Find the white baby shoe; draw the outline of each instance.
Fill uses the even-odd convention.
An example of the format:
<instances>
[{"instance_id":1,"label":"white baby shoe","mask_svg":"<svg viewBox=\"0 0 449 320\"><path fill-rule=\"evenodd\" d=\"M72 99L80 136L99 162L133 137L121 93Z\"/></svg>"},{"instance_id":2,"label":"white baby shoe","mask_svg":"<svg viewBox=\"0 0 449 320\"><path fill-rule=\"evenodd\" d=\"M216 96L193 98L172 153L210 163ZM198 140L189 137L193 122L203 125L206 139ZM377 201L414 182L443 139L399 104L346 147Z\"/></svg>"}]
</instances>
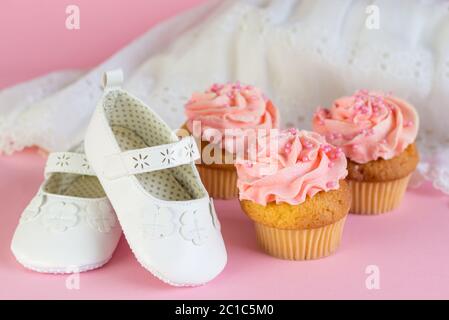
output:
<instances>
[{"instance_id":1,"label":"white baby shoe","mask_svg":"<svg viewBox=\"0 0 449 320\"><path fill-rule=\"evenodd\" d=\"M225 267L227 256L218 221L213 205L199 177L194 162L200 155L193 137L187 137L180 140L160 118L141 101L120 88L123 76L119 70L106 73L104 79L105 92L96 109L89 125L85 139L86 154L116 212L123 231L130 246L140 264L161 280L174 286L190 286L204 284L218 275Z\"/></svg>"},{"instance_id":2,"label":"white baby shoe","mask_svg":"<svg viewBox=\"0 0 449 320\"><path fill-rule=\"evenodd\" d=\"M60 152L50 154L45 169L46 180L24 211L14 234L11 245L11 249L18 262L27 268L44 273L66 273L81 272L94 269L102 266L110 259L117 245L121 235L121 230L112 207L84 154L82 144L72 152Z\"/></svg>"}]
</instances>

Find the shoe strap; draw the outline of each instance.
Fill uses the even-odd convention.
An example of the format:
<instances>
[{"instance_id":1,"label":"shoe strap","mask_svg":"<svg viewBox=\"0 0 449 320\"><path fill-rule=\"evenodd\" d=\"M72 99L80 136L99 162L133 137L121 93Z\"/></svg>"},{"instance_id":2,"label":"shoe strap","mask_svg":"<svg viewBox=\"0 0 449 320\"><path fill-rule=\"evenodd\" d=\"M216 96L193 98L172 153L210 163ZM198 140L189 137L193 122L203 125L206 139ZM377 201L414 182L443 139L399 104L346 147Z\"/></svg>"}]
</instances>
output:
<instances>
[{"instance_id":1,"label":"shoe strap","mask_svg":"<svg viewBox=\"0 0 449 320\"><path fill-rule=\"evenodd\" d=\"M52 173L69 173L83 175L90 175L94 176L95 174L90 165L85 155L85 154L69 152L55 152L49 154L47 162L45 168L45 176L48 177Z\"/></svg>"},{"instance_id":2,"label":"shoe strap","mask_svg":"<svg viewBox=\"0 0 449 320\"><path fill-rule=\"evenodd\" d=\"M106 156L103 167L104 168L103 175L109 179L114 179L126 176L167 169L190 163L200 158L200 153L197 147L194 137L188 136L174 143L139 149L127 151L114 155Z\"/></svg>"}]
</instances>

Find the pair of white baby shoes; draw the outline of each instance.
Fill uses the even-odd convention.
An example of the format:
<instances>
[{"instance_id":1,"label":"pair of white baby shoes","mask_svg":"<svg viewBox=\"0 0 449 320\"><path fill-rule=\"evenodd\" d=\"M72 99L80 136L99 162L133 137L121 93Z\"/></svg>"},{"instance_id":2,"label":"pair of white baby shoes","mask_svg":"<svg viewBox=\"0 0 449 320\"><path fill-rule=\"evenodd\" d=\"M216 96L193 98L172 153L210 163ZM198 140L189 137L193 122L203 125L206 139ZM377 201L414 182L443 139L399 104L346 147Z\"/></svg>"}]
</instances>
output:
<instances>
[{"instance_id":1,"label":"pair of white baby shoes","mask_svg":"<svg viewBox=\"0 0 449 320\"><path fill-rule=\"evenodd\" d=\"M194 162L200 156L195 140L190 136L179 139L159 117L141 101L120 88L124 76L120 69L106 73L103 82L105 90L92 118L86 134L84 144L70 151L50 154L45 170L45 181L22 215L11 244L12 251L18 261L27 268L40 272L51 273L81 272L101 267L110 259L123 232L135 256L141 265L163 281L173 285L184 286L204 284L218 275L226 264L227 256L214 206L199 178Z\"/></svg>"}]
</instances>

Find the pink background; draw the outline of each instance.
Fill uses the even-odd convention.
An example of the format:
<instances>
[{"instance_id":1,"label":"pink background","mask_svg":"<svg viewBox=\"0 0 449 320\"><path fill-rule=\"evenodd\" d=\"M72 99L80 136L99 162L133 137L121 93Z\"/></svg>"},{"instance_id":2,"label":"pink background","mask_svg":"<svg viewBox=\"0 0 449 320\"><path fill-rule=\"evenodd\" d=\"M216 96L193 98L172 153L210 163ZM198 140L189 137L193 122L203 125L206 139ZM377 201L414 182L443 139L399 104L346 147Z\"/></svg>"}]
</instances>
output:
<instances>
[{"instance_id":1,"label":"pink background","mask_svg":"<svg viewBox=\"0 0 449 320\"><path fill-rule=\"evenodd\" d=\"M43 275L26 270L15 261L9 249L10 241L21 212L42 182L44 160L32 149L9 157L0 155L0 298L58 298L63 299L106 298L165 299L216 299L225 298L247 299L363 298L449 298L449 198L434 190L428 185L408 192L401 207L392 213L376 217L349 216L340 249L335 255L321 260L305 262L291 262L270 258L257 248L252 224L241 211L237 201L217 201L217 210L222 222L223 233L228 250L229 262L224 272L207 286L193 288L173 288L163 284L142 268L133 257L126 242L122 239L112 260L102 269L80 274L80 290L67 290L65 284L67 276ZM61 68L88 68L98 63L156 23L203 1L147 0L128 0L125 7L123 1L59 0L41 0L38 7L33 0L3 0L0 7L0 88ZM81 28L78 32L65 29L65 6L76 3L81 9ZM368 290L365 285L365 268L370 265L378 265L380 272L380 290Z\"/></svg>"},{"instance_id":2,"label":"pink background","mask_svg":"<svg viewBox=\"0 0 449 320\"><path fill-rule=\"evenodd\" d=\"M159 22L175 15L193 6L207 2L203 0L69 0L39 0L38 4L35 0L1 0L0 8L0 88L41 75L53 70L72 68L89 68L99 63ZM68 30L65 26L66 15L65 10L68 5L77 5L80 10L80 30Z\"/></svg>"}]
</instances>

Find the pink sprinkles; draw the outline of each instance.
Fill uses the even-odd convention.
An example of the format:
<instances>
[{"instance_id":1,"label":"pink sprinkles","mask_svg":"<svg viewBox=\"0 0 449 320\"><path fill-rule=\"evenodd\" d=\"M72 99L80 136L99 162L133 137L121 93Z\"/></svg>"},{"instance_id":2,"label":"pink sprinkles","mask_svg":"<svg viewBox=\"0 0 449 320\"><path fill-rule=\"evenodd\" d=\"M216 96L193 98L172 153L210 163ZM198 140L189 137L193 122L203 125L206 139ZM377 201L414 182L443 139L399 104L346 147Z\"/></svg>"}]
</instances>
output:
<instances>
[{"instance_id":1,"label":"pink sprinkles","mask_svg":"<svg viewBox=\"0 0 449 320\"><path fill-rule=\"evenodd\" d=\"M333 189L337 187L337 183L333 181L329 181L331 182L327 182L326 187L330 189Z\"/></svg>"},{"instance_id":2,"label":"pink sprinkles","mask_svg":"<svg viewBox=\"0 0 449 320\"><path fill-rule=\"evenodd\" d=\"M210 91L214 93L219 94L219 91L223 89L224 86L220 84L215 83L210 87L209 91Z\"/></svg>"},{"instance_id":3,"label":"pink sprinkles","mask_svg":"<svg viewBox=\"0 0 449 320\"><path fill-rule=\"evenodd\" d=\"M414 122L410 120L408 121L404 124L404 126L405 128L410 127L412 127L414 124Z\"/></svg>"},{"instance_id":4,"label":"pink sprinkles","mask_svg":"<svg viewBox=\"0 0 449 320\"><path fill-rule=\"evenodd\" d=\"M335 165L334 161L341 157L343 155L343 151L342 148L338 147L335 148L329 145L322 145L320 148L326 155L329 159L330 161L328 165L329 168L331 168Z\"/></svg>"},{"instance_id":5,"label":"pink sprinkles","mask_svg":"<svg viewBox=\"0 0 449 320\"><path fill-rule=\"evenodd\" d=\"M360 131L360 134L366 136L370 136L374 134L374 130L371 128L367 128L369 129L364 129Z\"/></svg>"},{"instance_id":6,"label":"pink sprinkles","mask_svg":"<svg viewBox=\"0 0 449 320\"><path fill-rule=\"evenodd\" d=\"M323 145L320 147L323 152L328 153L332 150L332 147L329 145Z\"/></svg>"},{"instance_id":7,"label":"pink sprinkles","mask_svg":"<svg viewBox=\"0 0 449 320\"><path fill-rule=\"evenodd\" d=\"M305 149L311 149L313 148L313 144L312 143L308 141L304 141L303 145Z\"/></svg>"},{"instance_id":8,"label":"pink sprinkles","mask_svg":"<svg viewBox=\"0 0 449 320\"><path fill-rule=\"evenodd\" d=\"M374 94L370 94L368 90L364 89L359 91L354 94L354 103L353 107L358 113L363 115L370 116L370 114L379 114L381 111L386 109L392 111L394 110L394 107L388 103L384 98L389 96L383 96ZM356 117L354 117L352 122L356 123L359 119Z\"/></svg>"},{"instance_id":9,"label":"pink sprinkles","mask_svg":"<svg viewBox=\"0 0 449 320\"><path fill-rule=\"evenodd\" d=\"M290 134L295 136L298 132L299 131L295 128L290 128L286 130L288 131L286 132L290 133Z\"/></svg>"}]
</instances>

